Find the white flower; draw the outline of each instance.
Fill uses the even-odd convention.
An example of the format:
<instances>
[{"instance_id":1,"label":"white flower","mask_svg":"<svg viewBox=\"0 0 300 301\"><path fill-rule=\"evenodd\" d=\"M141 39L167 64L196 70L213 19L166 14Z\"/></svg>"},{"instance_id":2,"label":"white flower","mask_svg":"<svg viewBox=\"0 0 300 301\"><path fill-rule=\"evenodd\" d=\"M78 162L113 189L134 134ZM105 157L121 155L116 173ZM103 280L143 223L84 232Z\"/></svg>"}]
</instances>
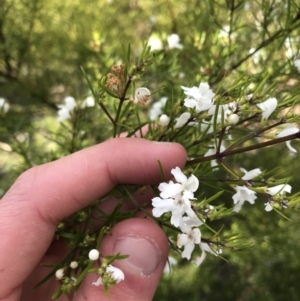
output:
<instances>
[{"instance_id":1,"label":"white flower","mask_svg":"<svg viewBox=\"0 0 300 301\"><path fill-rule=\"evenodd\" d=\"M147 103L151 94L150 90L144 87L139 87L141 88L137 88L135 92L134 103L138 103L142 105L148 104Z\"/></svg>"},{"instance_id":2,"label":"white flower","mask_svg":"<svg viewBox=\"0 0 300 301\"><path fill-rule=\"evenodd\" d=\"M0 112L2 109L4 113L7 113L10 107L9 103L3 98L0 98Z\"/></svg>"},{"instance_id":3,"label":"white flower","mask_svg":"<svg viewBox=\"0 0 300 301\"><path fill-rule=\"evenodd\" d=\"M72 261L70 264L70 268L72 269L76 269L78 266L78 262L76 261Z\"/></svg>"},{"instance_id":4,"label":"white flower","mask_svg":"<svg viewBox=\"0 0 300 301\"><path fill-rule=\"evenodd\" d=\"M262 173L260 169L258 168L248 171L243 168L240 168L240 170L244 173L246 174L240 179L245 180L250 180L256 177Z\"/></svg>"},{"instance_id":5,"label":"white flower","mask_svg":"<svg viewBox=\"0 0 300 301\"><path fill-rule=\"evenodd\" d=\"M70 96L69 96L64 99L65 104L61 105L58 105L59 110L58 111L58 116L57 120L60 122L61 122L67 119L70 119L71 117L70 113L73 111L76 106L76 103L74 98Z\"/></svg>"},{"instance_id":6,"label":"white flower","mask_svg":"<svg viewBox=\"0 0 300 301\"><path fill-rule=\"evenodd\" d=\"M268 119L271 114L273 113L277 106L278 102L276 98L270 98L265 101L256 105L263 111L262 114L262 119Z\"/></svg>"},{"instance_id":7,"label":"white flower","mask_svg":"<svg viewBox=\"0 0 300 301\"><path fill-rule=\"evenodd\" d=\"M64 269L62 268L60 269L58 269L55 273L56 278L60 280L61 279L64 277Z\"/></svg>"},{"instance_id":8,"label":"white flower","mask_svg":"<svg viewBox=\"0 0 300 301\"><path fill-rule=\"evenodd\" d=\"M291 193L291 191L292 187L288 184L281 184L273 187L271 187L267 189L267 193L273 196L279 193L281 195L285 194L287 191L287 193Z\"/></svg>"},{"instance_id":9,"label":"white flower","mask_svg":"<svg viewBox=\"0 0 300 301\"><path fill-rule=\"evenodd\" d=\"M294 64L295 66L298 70L300 73L300 59L296 59L298 60L295 60Z\"/></svg>"},{"instance_id":10,"label":"white flower","mask_svg":"<svg viewBox=\"0 0 300 301\"><path fill-rule=\"evenodd\" d=\"M182 86L181 87L184 91L185 95L189 96L184 101L184 105L189 108L196 108L196 112L198 113L202 111L208 110L213 105L213 101L212 99L215 95L210 88L208 84L209 83L200 83L199 88L195 87L189 88Z\"/></svg>"},{"instance_id":11,"label":"white flower","mask_svg":"<svg viewBox=\"0 0 300 301\"><path fill-rule=\"evenodd\" d=\"M196 244L200 244L201 238L201 233L199 229L200 228L193 228L189 226L182 220L181 225L180 223L180 228L183 233L182 234L178 234L177 241L177 245L180 249L183 245L184 246L184 250L182 253L182 258L187 258L188 260L191 258L191 254L194 249L195 245Z\"/></svg>"},{"instance_id":12,"label":"white flower","mask_svg":"<svg viewBox=\"0 0 300 301\"><path fill-rule=\"evenodd\" d=\"M81 105L82 110L83 109L87 107L94 107L95 103L95 101L94 97L90 96L89 96L85 99L84 99Z\"/></svg>"},{"instance_id":13,"label":"white flower","mask_svg":"<svg viewBox=\"0 0 300 301\"><path fill-rule=\"evenodd\" d=\"M170 221L175 227L179 227L180 224L182 220L182 218L185 213L188 214L192 211L191 207L191 203L189 199L185 196L177 196L173 198L164 199L157 197L153 198L152 201L152 206L154 207L152 211L154 217L159 217L163 214L167 212L171 212L172 216Z\"/></svg>"},{"instance_id":14,"label":"white flower","mask_svg":"<svg viewBox=\"0 0 300 301\"><path fill-rule=\"evenodd\" d=\"M273 210L273 208L270 203L271 202L268 202L264 204L265 206L265 211L269 212L269 211Z\"/></svg>"},{"instance_id":15,"label":"white flower","mask_svg":"<svg viewBox=\"0 0 300 301\"><path fill-rule=\"evenodd\" d=\"M156 118L162 114L162 110L164 107L168 98L166 97L162 97L159 101L155 102L149 112L150 121L151 120L155 120Z\"/></svg>"},{"instance_id":16,"label":"white flower","mask_svg":"<svg viewBox=\"0 0 300 301\"><path fill-rule=\"evenodd\" d=\"M181 193L189 198L189 199L193 199L194 197L193 193L198 189L199 184L199 180L193 175L192 175L188 178L183 173L179 167L175 167L177 168L170 170L177 182L175 185L171 180L168 185L168 183L161 183L159 186L159 190L161 191L160 195L162 198L166 198L173 197Z\"/></svg>"},{"instance_id":17,"label":"white flower","mask_svg":"<svg viewBox=\"0 0 300 301\"><path fill-rule=\"evenodd\" d=\"M208 243L204 243L200 242L199 246L202 251L202 253L200 257L197 257L195 261L193 262L198 266L200 266L202 262L203 262L206 257L206 252L208 252L216 256L217 254L217 252L213 251L210 247Z\"/></svg>"},{"instance_id":18,"label":"white flower","mask_svg":"<svg viewBox=\"0 0 300 301\"><path fill-rule=\"evenodd\" d=\"M233 210L233 211L238 212L239 212L241 208L245 201L247 201L251 204L254 204L254 200L258 197L256 197L256 192L253 191L249 189L245 186L237 186L234 188L237 192L232 196L235 206Z\"/></svg>"},{"instance_id":19,"label":"white flower","mask_svg":"<svg viewBox=\"0 0 300 301\"><path fill-rule=\"evenodd\" d=\"M182 113L178 119L177 117L177 121L174 127L176 128L180 128L188 121L191 116L191 114L187 112L183 113Z\"/></svg>"},{"instance_id":20,"label":"white flower","mask_svg":"<svg viewBox=\"0 0 300 301\"><path fill-rule=\"evenodd\" d=\"M65 105L58 105L58 107L64 106L69 111L73 111L76 106L76 103L74 98L70 96L69 96L64 99Z\"/></svg>"},{"instance_id":21,"label":"white flower","mask_svg":"<svg viewBox=\"0 0 300 301\"><path fill-rule=\"evenodd\" d=\"M105 273L110 275L110 278L116 282L117 284L125 279L125 276L122 270L111 265L109 265L106 269ZM102 279L102 277L99 277L97 281L92 283L92 285L98 286L102 284L103 284Z\"/></svg>"},{"instance_id":22,"label":"white flower","mask_svg":"<svg viewBox=\"0 0 300 301\"><path fill-rule=\"evenodd\" d=\"M160 116L159 120L159 124L164 127L168 125L170 122L170 117L168 117L168 116L164 114Z\"/></svg>"},{"instance_id":23,"label":"white flower","mask_svg":"<svg viewBox=\"0 0 300 301\"><path fill-rule=\"evenodd\" d=\"M180 36L179 38L178 34L171 34L171 35L167 37L168 44L170 49L176 48L181 49L183 48L183 45L179 43L180 41Z\"/></svg>"},{"instance_id":24,"label":"white flower","mask_svg":"<svg viewBox=\"0 0 300 301\"><path fill-rule=\"evenodd\" d=\"M148 44L150 47L151 51L159 50L163 49L163 45L161 39L159 37L155 36L151 36L149 39Z\"/></svg>"},{"instance_id":25,"label":"white flower","mask_svg":"<svg viewBox=\"0 0 300 301\"><path fill-rule=\"evenodd\" d=\"M277 136L276 134L276 138L280 138L294 134L299 132L299 130L296 126L292 124L288 124ZM298 151L291 146L291 141L286 141L286 144L289 149L293 152L297 152Z\"/></svg>"},{"instance_id":26,"label":"white flower","mask_svg":"<svg viewBox=\"0 0 300 301\"><path fill-rule=\"evenodd\" d=\"M98 250L94 249L92 249L89 253L89 259L94 261L98 259L100 254Z\"/></svg>"}]
</instances>

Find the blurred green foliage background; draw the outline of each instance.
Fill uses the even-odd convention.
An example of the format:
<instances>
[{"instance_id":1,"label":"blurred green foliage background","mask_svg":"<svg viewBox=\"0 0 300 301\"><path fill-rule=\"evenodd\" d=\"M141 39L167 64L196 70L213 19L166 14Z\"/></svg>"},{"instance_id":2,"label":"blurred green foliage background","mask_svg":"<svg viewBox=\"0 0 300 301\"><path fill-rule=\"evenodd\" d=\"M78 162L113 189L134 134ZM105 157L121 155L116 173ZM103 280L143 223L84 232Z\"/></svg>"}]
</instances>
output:
<instances>
[{"instance_id":1,"label":"blurred green foliage background","mask_svg":"<svg viewBox=\"0 0 300 301\"><path fill-rule=\"evenodd\" d=\"M11 107L8 111L0 113L0 198L21 172L32 166L56 159L89 145L102 141L110 136L107 121L99 109L89 108L83 112L77 124L57 123L57 107L67 95L72 95L79 103L90 94L80 68L84 68L96 85L100 78L108 73L112 65L122 62L123 47L131 44L133 64L140 53L144 42L151 41L150 45L165 49L159 64L148 69L141 81L156 91L154 101L164 96L182 95L180 85L191 86L208 81L214 90L225 93L234 80L242 76L251 78L247 93L251 93L268 73L267 86L275 85L277 94L272 96L279 99L292 92L300 91L300 74L294 65L295 59L300 58L300 1L258 0L254 1L234 0L192 0L186 1L164 0L65 0L0 0L0 97L5 98ZM300 254L300 217L298 213L285 211L290 220L285 219L274 212L266 213L262 201L257 200L257 206L245 205L239 216L227 223L229 228L234 229L256 244L252 249L234 253L225 251L226 261L209 255L199 269L180 259L172 273L164 276L154 300L261 301L300 300ZM263 150L253 161L253 153L233 159L247 169L259 167L266 170L277 167L288 176L293 176L293 193L300 188L299 156L290 156L287 147L283 145ZM171 49L166 38L174 33L179 35L183 49ZM228 194L228 207L233 202ZM299 150L296 140L293 144Z\"/></svg>"}]
</instances>

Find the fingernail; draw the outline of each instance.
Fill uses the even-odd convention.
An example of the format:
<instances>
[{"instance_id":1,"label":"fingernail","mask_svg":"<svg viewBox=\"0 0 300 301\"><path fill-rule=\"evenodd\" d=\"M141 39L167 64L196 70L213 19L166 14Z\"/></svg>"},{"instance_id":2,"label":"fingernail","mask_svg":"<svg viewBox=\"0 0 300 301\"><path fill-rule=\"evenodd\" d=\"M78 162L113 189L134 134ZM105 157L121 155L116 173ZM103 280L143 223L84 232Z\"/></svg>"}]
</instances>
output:
<instances>
[{"instance_id":1,"label":"fingernail","mask_svg":"<svg viewBox=\"0 0 300 301\"><path fill-rule=\"evenodd\" d=\"M119 261L121 265L125 264L128 269L132 272L136 272L146 276L150 276L154 272L158 265L161 257L161 253L158 247L152 242L146 239L142 238L128 237L123 237L125 238L118 239L115 244L114 251L123 255L127 254L129 256L127 259Z\"/></svg>"}]
</instances>

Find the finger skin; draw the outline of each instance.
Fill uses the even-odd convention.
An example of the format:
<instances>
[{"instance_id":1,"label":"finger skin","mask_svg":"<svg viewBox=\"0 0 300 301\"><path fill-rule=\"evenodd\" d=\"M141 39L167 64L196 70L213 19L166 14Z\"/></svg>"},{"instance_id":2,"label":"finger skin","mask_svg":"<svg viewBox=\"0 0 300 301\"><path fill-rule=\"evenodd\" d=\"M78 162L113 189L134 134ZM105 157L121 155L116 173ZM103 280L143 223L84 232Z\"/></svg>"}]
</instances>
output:
<instances>
[{"instance_id":1,"label":"finger skin","mask_svg":"<svg viewBox=\"0 0 300 301\"><path fill-rule=\"evenodd\" d=\"M133 139L119 138L109 140L104 143L94 146L53 162L33 168L22 174L0 202L0 233L2 233L0 243L0 275L1 279L0 294L0 300L19 300L15 298L9 299L30 273L40 260L50 245L58 222L68 216L85 207L98 198L106 194L118 183L135 184L152 184L161 182L161 178L157 162L159 160L163 167L166 178L170 178L170 172L171 168L184 166L186 159L186 154L182 145L166 143L160 144L141 139Z\"/></svg>"}]
</instances>

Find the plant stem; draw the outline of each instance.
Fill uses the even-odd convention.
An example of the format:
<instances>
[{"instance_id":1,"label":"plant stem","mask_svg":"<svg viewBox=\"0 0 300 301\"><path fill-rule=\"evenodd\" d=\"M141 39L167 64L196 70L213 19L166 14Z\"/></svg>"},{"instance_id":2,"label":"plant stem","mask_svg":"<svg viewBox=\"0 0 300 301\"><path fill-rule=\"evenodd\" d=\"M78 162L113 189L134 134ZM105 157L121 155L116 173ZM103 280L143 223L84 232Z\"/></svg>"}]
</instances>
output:
<instances>
[{"instance_id":1,"label":"plant stem","mask_svg":"<svg viewBox=\"0 0 300 301\"><path fill-rule=\"evenodd\" d=\"M218 154L216 154L191 160L187 161L186 165L188 166L191 165L209 161L216 159L218 159L242 153L257 149L262 148L291 140L296 139L300 139L300 132L297 133L276 139L275 139L264 142L249 146L233 150L225 150L225 151Z\"/></svg>"},{"instance_id":2,"label":"plant stem","mask_svg":"<svg viewBox=\"0 0 300 301\"><path fill-rule=\"evenodd\" d=\"M259 130L237 141L231 145L225 150L228 151L229 151L233 149L251 139L257 137L263 133L273 128L285 123L286 121L283 119L282 119L276 123L265 128Z\"/></svg>"}]
</instances>

